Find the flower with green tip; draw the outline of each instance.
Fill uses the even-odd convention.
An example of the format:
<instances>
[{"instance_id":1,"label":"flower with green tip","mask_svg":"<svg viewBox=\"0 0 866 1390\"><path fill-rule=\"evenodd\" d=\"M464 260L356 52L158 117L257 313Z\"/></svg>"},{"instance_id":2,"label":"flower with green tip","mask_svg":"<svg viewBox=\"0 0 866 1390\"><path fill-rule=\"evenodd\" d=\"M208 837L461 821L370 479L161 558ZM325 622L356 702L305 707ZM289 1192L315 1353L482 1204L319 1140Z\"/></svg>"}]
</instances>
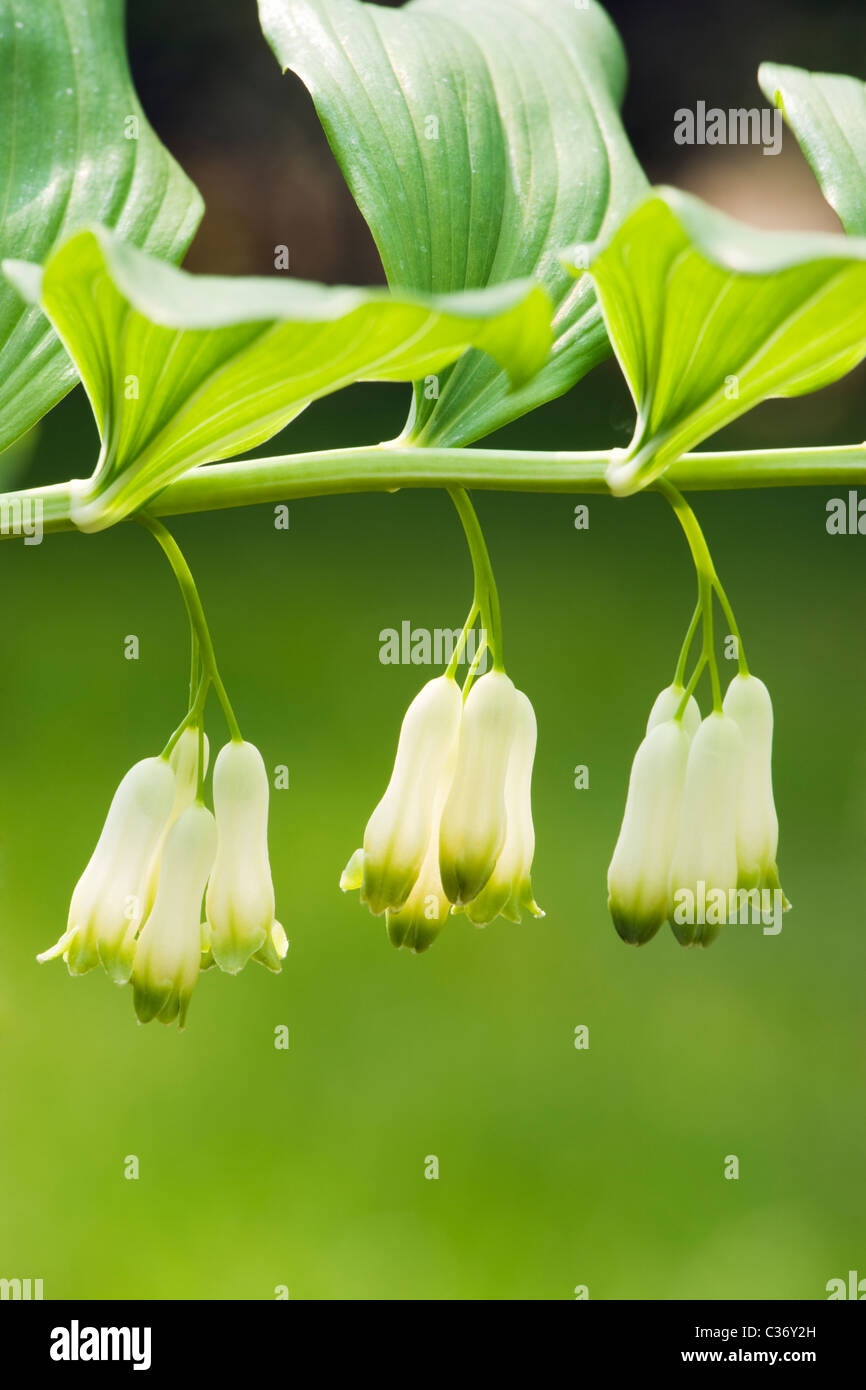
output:
<instances>
[{"instance_id":1,"label":"flower with green tip","mask_svg":"<svg viewBox=\"0 0 866 1390\"><path fill-rule=\"evenodd\" d=\"M430 845L418 878L407 900L401 908L386 910L386 927L389 939L396 949L405 948L418 955L426 951L436 940L450 915L451 905L442 888L438 862L438 839L432 836Z\"/></svg>"},{"instance_id":2,"label":"flower with green tip","mask_svg":"<svg viewBox=\"0 0 866 1390\"><path fill-rule=\"evenodd\" d=\"M275 899L267 844L269 785L266 768L258 748L248 742L232 741L223 747L216 759L213 776L213 795L218 841L216 858L207 891L206 910L210 949L220 970L236 975L254 955L275 971L287 948L285 934L275 921Z\"/></svg>"},{"instance_id":3,"label":"flower with green tip","mask_svg":"<svg viewBox=\"0 0 866 1390\"><path fill-rule=\"evenodd\" d=\"M743 759L743 738L735 721L726 713L714 712L705 719L692 740L689 750L681 807L679 831L669 876L670 920L676 938L683 946L709 946L717 937L727 909L723 907L713 912L696 911L697 905L712 901L715 896L728 903L730 890L736 890L738 881L737 834L738 803Z\"/></svg>"},{"instance_id":4,"label":"flower with green tip","mask_svg":"<svg viewBox=\"0 0 866 1390\"><path fill-rule=\"evenodd\" d=\"M723 702L724 712L736 722L743 739L743 761L738 800L736 837L738 866L738 886L746 889L777 890L781 887L776 861L779 833L778 818L775 810L772 775L773 711L771 698L764 683L752 675L738 674L730 683ZM784 899L785 910L791 905Z\"/></svg>"},{"instance_id":5,"label":"flower with green tip","mask_svg":"<svg viewBox=\"0 0 866 1390\"><path fill-rule=\"evenodd\" d=\"M654 725L637 750L631 770L623 822L608 872L608 905L617 933L627 943L640 946L652 939L668 917L669 903L668 889L670 869L679 833L680 813L690 740L683 723L668 719Z\"/></svg>"},{"instance_id":6,"label":"flower with green tip","mask_svg":"<svg viewBox=\"0 0 866 1390\"><path fill-rule=\"evenodd\" d=\"M261 964L274 973L280 973L283 961L288 952L289 942L284 929L280 923L275 920L261 947L253 955L251 959ZM200 970L204 972L218 966L213 956L211 940L211 928L206 920L201 923L201 957Z\"/></svg>"},{"instance_id":7,"label":"flower with green tip","mask_svg":"<svg viewBox=\"0 0 866 1390\"><path fill-rule=\"evenodd\" d=\"M460 727L456 770L440 826L440 873L446 894L453 905L464 906L478 897L492 875L505 843L507 826L506 782L517 717L517 702L514 684L504 672L493 670L476 681L466 698Z\"/></svg>"},{"instance_id":8,"label":"flower with green tip","mask_svg":"<svg viewBox=\"0 0 866 1390\"><path fill-rule=\"evenodd\" d=\"M437 796L454 747L461 718L462 704L461 691L453 679L443 675L428 682L410 704L402 723L394 766L388 787L367 823L362 850L355 851L340 880L342 891L361 888L361 899L375 916L404 908L420 876L431 841Z\"/></svg>"},{"instance_id":9,"label":"flower with green tip","mask_svg":"<svg viewBox=\"0 0 866 1390\"><path fill-rule=\"evenodd\" d=\"M626 943L641 946L653 938L668 917L670 868L679 833L680 812L690 742L701 723L700 711L694 697L689 697L680 720L676 719L686 693L682 685L674 683L660 692L650 712L645 736L633 760L623 821L608 873L608 907L617 932Z\"/></svg>"},{"instance_id":10,"label":"flower with green tip","mask_svg":"<svg viewBox=\"0 0 866 1390\"><path fill-rule=\"evenodd\" d=\"M202 952L201 927L201 903L217 850L217 831L213 814L197 801L182 813L166 838L155 901L137 941L132 978L135 1013L143 1024L155 1018L167 1025L177 1020L180 1029L184 1027L190 999L199 975Z\"/></svg>"},{"instance_id":11,"label":"flower with green tip","mask_svg":"<svg viewBox=\"0 0 866 1390\"><path fill-rule=\"evenodd\" d=\"M173 806L154 851L148 877L148 883L144 896L142 920L146 918L152 907L158 882L162 853L167 835L184 810L195 801L200 783L207 771L209 756L209 743L206 735L196 727L188 727L182 732L169 757L169 763L175 775L175 792ZM200 760L203 755L204 766L200 771Z\"/></svg>"},{"instance_id":12,"label":"flower with green tip","mask_svg":"<svg viewBox=\"0 0 866 1390\"><path fill-rule=\"evenodd\" d=\"M392 945L419 954L429 949L442 930L451 911L451 904L444 891L439 868L439 833L442 814L453 776L456 759L456 739L454 739L441 771L432 811L430 837L419 875L405 903L399 908L386 910L386 929Z\"/></svg>"},{"instance_id":13,"label":"flower with green tip","mask_svg":"<svg viewBox=\"0 0 866 1390\"><path fill-rule=\"evenodd\" d=\"M534 856L535 840L531 801L531 783L537 739L537 723L531 702L523 692L514 690L513 729L506 773L505 792L506 825L505 838L492 873L479 894L464 906L466 915L477 926L487 925L500 915L513 922L520 923L522 909L536 918L544 917L544 913L534 900L531 883L531 869Z\"/></svg>"},{"instance_id":14,"label":"flower with green tip","mask_svg":"<svg viewBox=\"0 0 866 1390\"><path fill-rule=\"evenodd\" d=\"M366 830L364 847L354 853L340 879L343 891L357 888L374 913L385 910L388 936L394 946L420 954L432 945L452 912L464 913L478 927L501 915L519 923L522 909L543 917L532 895L531 872L535 841L531 805L531 781L537 735L535 716L530 702L502 671L480 677L465 698L449 674L428 682L411 705L404 720L392 779Z\"/></svg>"},{"instance_id":15,"label":"flower with green tip","mask_svg":"<svg viewBox=\"0 0 866 1390\"><path fill-rule=\"evenodd\" d=\"M165 757L150 757L134 765L117 788L95 850L72 895L67 928L54 947L36 957L41 962L62 955L72 976L82 975L100 964L117 984L129 980L135 951L135 937L147 910L152 866L175 802L176 786L175 772Z\"/></svg>"}]
</instances>

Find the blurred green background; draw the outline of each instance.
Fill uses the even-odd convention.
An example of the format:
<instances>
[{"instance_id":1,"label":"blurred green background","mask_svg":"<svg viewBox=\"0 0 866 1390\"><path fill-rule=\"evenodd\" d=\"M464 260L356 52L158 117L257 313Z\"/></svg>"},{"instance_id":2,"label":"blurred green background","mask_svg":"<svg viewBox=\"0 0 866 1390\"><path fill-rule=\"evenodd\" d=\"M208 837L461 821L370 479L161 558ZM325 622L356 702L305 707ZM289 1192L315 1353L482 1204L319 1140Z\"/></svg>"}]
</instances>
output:
<instances>
[{"instance_id":1,"label":"blurred green background","mask_svg":"<svg viewBox=\"0 0 866 1390\"><path fill-rule=\"evenodd\" d=\"M605 913L605 871L622 814L629 767L654 695L669 679L693 601L693 572L677 525L659 498L590 499L590 530L573 529L574 498L476 495L501 589L511 674L533 699L541 730L533 796L538 844L534 882L546 919L478 931L456 918L426 957L394 952L380 922L337 889L338 876L387 780L403 710L431 670L379 664L381 628L459 626L470 600L470 567L451 504L435 492L292 502L290 531L275 531L272 507L181 519L172 526L198 578L225 678L244 730L271 766L289 764L291 789L272 794L271 843L279 912L292 944L280 978L251 966L236 980L211 972L198 983L186 1033L135 1024L129 990L33 961L63 930L70 892L93 847L115 785L134 760L159 750L186 708L187 624L169 571L152 539L132 525L96 537L50 536L41 547L0 546L6 602L0 680L5 733L0 811L0 1105L0 1276L43 1278L46 1298L271 1298L280 1284L296 1299L568 1299L584 1284L592 1299L824 1298L828 1279L866 1268L863 1000L866 777L863 537L828 537L824 526L829 489L695 498L756 671L771 686L777 717L775 770L783 884L794 905L779 938L734 926L707 952L684 952L667 931L639 952L620 943ZM595 448L627 441L632 412L612 364L499 438L516 446ZM816 398L765 407L726 433L732 447L852 441L863 436L863 372ZM400 429L409 394L401 388L358 387L307 412L267 452L374 441ZM85 399L77 391L44 422L29 475L34 482L88 473L97 447ZM575 765L589 765L590 789L574 790ZM140 660L123 659L126 635L140 637ZM724 1180L726 1155L739 1156L740 1180ZM214 748L224 737L215 705L208 726ZM289 1052L274 1049L277 1026L290 1028ZM576 1026L589 1027L589 1050L574 1049ZM439 1157L439 1180L424 1179L426 1156ZM125 1180L124 1159L135 1154L141 1177Z\"/></svg>"}]
</instances>

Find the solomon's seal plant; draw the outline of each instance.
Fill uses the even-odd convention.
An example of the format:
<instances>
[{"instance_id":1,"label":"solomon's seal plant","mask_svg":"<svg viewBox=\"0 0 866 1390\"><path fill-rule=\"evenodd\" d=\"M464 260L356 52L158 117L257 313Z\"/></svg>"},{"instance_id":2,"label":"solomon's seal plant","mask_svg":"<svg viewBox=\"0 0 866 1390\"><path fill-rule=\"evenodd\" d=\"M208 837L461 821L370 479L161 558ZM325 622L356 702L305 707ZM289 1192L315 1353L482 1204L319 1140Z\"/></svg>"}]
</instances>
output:
<instances>
[{"instance_id":1,"label":"solomon's seal plant","mask_svg":"<svg viewBox=\"0 0 866 1390\"><path fill-rule=\"evenodd\" d=\"M199 973L210 966L235 975L252 959L278 972L289 944L277 917L267 843L268 777L260 752L244 739L221 677L196 583L164 519L183 513L327 494L424 487L447 489L466 535L475 594L453 660L413 700L404 718L391 777L342 876L401 948L425 952L451 917L477 925L541 915L530 883L535 845L530 789L537 737L534 707L506 670L497 582L470 490L662 495L682 528L696 568L697 600L670 683L656 699L633 763L623 819L608 873L609 909L620 937L641 946L667 922L682 945L708 945L744 903L775 924L783 909L772 776L773 711L769 691L751 671L733 612L686 492L866 481L865 447L691 453L725 425L767 399L818 391L866 358L866 90L861 79L764 64L758 81L786 119L844 229L835 235L757 232L674 188L649 188L619 119L626 65L616 30L594 0L413 0L396 10L352 0L259 0L261 28L279 64L307 85L331 147L381 253L385 288L327 287L291 279L193 276L177 268L202 214L201 199L146 123L125 64L122 0L0 0L0 60L11 135L0 146L6 190L0 292L0 448L16 442L80 379L91 404L99 443L90 477L0 495L3 519L38 512L43 533L142 524L169 560L190 619L191 669L187 710L162 752L137 761L118 786L93 853L72 895L66 931L40 959L62 956L73 976L101 967L119 985L130 983L137 1017L183 1024ZM637 422L629 447L590 453L467 447L566 391L613 352L633 398ZM356 381L405 382L412 393L405 427L396 439L338 450L242 460L314 402ZM213 761L213 811L206 806L210 755L204 716L214 694L230 736ZM719 610L737 646L738 672L723 691L717 652ZM476 655L461 686L456 673L473 633Z\"/></svg>"},{"instance_id":2,"label":"solomon's seal plant","mask_svg":"<svg viewBox=\"0 0 866 1390\"><path fill-rule=\"evenodd\" d=\"M160 522L142 516L141 523L153 534L172 566L187 608L192 642L188 712L160 755L139 761L120 782L92 857L73 893L66 931L52 948L38 955L41 962L62 956L71 975L81 975L100 965L120 985L132 981L134 1008L140 1021L184 1022L200 970L213 966L236 975L251 958L278 973L288 949L287 935L277 920L267 841L269 783L260 751L244 740L217 667L212 641L194 580L179 547ZM204 730L204 713L210 689L215 689L232 738L214 760L212 812L204 803L210 746Z\"/></svg>"}]
</instances>

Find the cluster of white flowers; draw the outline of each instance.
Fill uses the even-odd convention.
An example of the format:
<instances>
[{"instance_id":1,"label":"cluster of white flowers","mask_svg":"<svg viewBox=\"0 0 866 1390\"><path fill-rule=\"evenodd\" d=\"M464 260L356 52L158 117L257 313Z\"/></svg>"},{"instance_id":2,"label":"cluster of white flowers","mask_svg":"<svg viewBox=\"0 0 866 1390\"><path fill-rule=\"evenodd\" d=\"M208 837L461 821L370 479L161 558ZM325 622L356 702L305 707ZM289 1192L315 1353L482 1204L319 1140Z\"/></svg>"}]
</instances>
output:
<instances>
[{"instance_id":1,"label":"cluster of white flowers","mask_svg":"<svg viewBox=\"0 0 866 1390\"><path fill-rule=\"evenodd\" d=\"M522 908L537 917L543 915L533 899L530 877L535 847L531 805L531 780L537 736L533 705L502 671L493 671L476 680L464 702L459 685L447 674L427 682L411 704L402 725L393 772L386 791L367 824L363 846L352 857L341 878L342 890L360 889L361 898L375 916L384 913L391 943L420 953L432 945L450 912L462 912L477 926L487 925L500 915L519 923Z\"/></svg>"},{"instance_id":2,"label":"cluster of white flowers","mask_svg":"<svg viewBox=\"0 0 866 1390\"><path fill-rule=\"evenodd\" d=\"M197 797L208 759L207 740L193 727L183 732L169 757L150 757L134 765L122 780L114 796L97 846L73 893L66 930L54 947L37 957L41 962L62 955L71 975L81 975L100 965L117 984L132 983L135 1009L141 1023L154 1018L183 1027L191 995L200 971L214 964L227 973L237 973L251 957L278 972L289 943L277 919L267 844L269 784L259 750L247 742L230 742L218 753L213 774L214 813ZM201 918L206 889L205 921Z\"/></svg>"},{"instance_id":3,"label":"cluster of white flowers","mask_svg":"<svg viewBox=\"0 0 866 1390\"><path fill-rule=\"evenodd\" d=\"M633 762L623 823L608 874L609 906L618 932L625 941L639 945L649 941L667 920L682 945L709 945L718 934L732 893L777 893L786 909L777 871L778 826L772 784L773 709L767 687L754 676L740 674L731 681L720 710L703 719L693 697L683 706L685 691L675 684L661 693L651 712L646 733ZM685 906L699 900L703 908L697 916Z\"/></svg>"}]
</instances>

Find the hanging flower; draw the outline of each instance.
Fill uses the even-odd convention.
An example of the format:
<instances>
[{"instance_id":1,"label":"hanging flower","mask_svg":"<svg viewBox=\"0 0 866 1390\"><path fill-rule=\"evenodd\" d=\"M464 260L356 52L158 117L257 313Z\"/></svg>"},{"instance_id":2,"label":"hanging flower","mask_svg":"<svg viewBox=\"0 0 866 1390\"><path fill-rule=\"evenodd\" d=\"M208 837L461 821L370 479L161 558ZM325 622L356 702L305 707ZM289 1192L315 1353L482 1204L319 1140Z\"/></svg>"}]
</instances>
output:
<instances>
[{"instance_id":1,"label":"hanging flower","mask_svg":"<svg viewBox=\"0 0 866 1390\"><path fill-rule=\"evenodd\" d=\"M72 895L67 928L54 947L36 957L41 963L62 954L71 975L81 975L101 964L114 981L125 984L131 972L137 932L146 913L152 863L175 803L176 776L167 759L153 756L134 765L117 788L95 850Z\"/></svg>"},{"instance_id":2,"label":"hanging flower","mask_svg":"<svg viewBox=\"0 0 866 1390\"><path fill-rule=\"evenodd\" d=\"M456 740L452 740L451 749L443 767L434 799L430 838L420 872L405 903L398 909L389 908L386 912L386 926L390 942L397 948L406 948L419 955L431 946L444 926L451 910L451 905L443 889L439 867L439 832L442 813L450 787L456 760Z\"/></svg>"},{"instance_id":3,"label":"hanging flower","mask_svg":"<svg viewBox=\"0 0 866 1390\"><path fill-rule=\"evenodd\" d=\"M668 885L671 865L679 834L680 814L691 737L682 723L669 719L655 725L638 748L632 767L623 821L608 873L608 905L616 930L624 941L636 945L646 944L667 920L669 906Z\"/></svg>"},{"instance_id":4,"label":"hanging flower","mask_svg":"<svg viewBox=\"0 0 866 1390\"><path fill-rule=\"evenodd\" d=\"M461 720L455 775L443 813L440 831L440 870L445 893L453 905L466 905L478 897L492 875L507 836L506 781L517 716L516 691L509 677L496 669L480 678L468 693Z\"/></svg>"},{"instance_id":5,"label":"hanging flower","mask_svg":"<svg viewBox=\"0 0 866 1390\"><path fill-rule=\"evenodd\" d=\"M391 780L366 827L363 846L352 857L340 880L342 891L361 889L361 901L367 904L374 915L401 909L407 902L423 868L432 836L437 797L460 725L462 704L460 689L449 676L441 676L428 682L411 703L403 720Z\"/></svg>"},{"instance_id":6,"label":"hanging flower","mask_svg":"<svg viewBox=\"0 0 866 1390\"><path fill-rule=\"evenodd\" d=\"M136 944L132 979L135 1011L140 1021L145 1024L155 1018L167 1025L176 1020L183 1029L191 995L198 978L202 951L200 924L202 899L217 850L217 831L213 814L198 801L183 812L166 837L155 901Z\"/></svg>"},{"instance_id":7,"label":"hanging flower","mask_svg":"<svg viewBox=\"0 0 866 1390\"><path fill-rule=\"evenodd\" d=\"M206 917L209 930L208 941L216 964L229 974L239 973L251 956L261 954L261 961L276 971L287 947L285 935L275 920L275 900L267 844L269 784L262 756L253 744L237 741L225 745L216 759L213 777L213 795L218 841L216 857L206 897Z\"/></svg>"},{"instance_id":8,"label":"hanging flower","mask_svg":"<svg viewBox=\"0 0 866 1390\"><path fill-rule=\"evenodd\" d=\"M681 945L710 945L726 920L730 889L736 890L738 881L737 836L738 803L743 757L743 739L736 722L726 714L715 712L702 722L690 745L681 807L679 831L669 877L670 919L674 933Z\"/></svg>"},{"instance_id":9,"label":"hanging flower","mask_svg":"<svg viewBox=\"0 0 866 1390\"><path fill-rule=\"evenodd\" d=\"M466 915L477 926L487 925L500 915L513 922L520 923L522 908L537 918L545 916L534 900L531 884L531 871L535 845L531 800L531 782L537 738L537 724L532 704L523 692L515 690L512 740L508 758L505 787L506 830L504 842L491 875L480 892L465 908Z\"/></svg>"},{"instance_id":10,"label":"hanging flower","mask_svg":"<svg viewBox=\"0 0 866 1390\"><path fill-rule=\"evenodd\" d=\"M197 727L188 727L182 733L170 755L169 762L175 776L175 792L173 806L154 850L143 900L142 922L146 918L154 902L159 876L162 853L167 835L185 809L195 801L200 781L200 758L203 754L204 766L202 777L206 774L209 758L209 745L207 737Z\"/></svg>"},{"instance_id":11,"label":"hanging flower","mask_svg":"<svg viewBox=\"0 0 866 1390\"><path fill-rule=\"evenodd\" d=\"M738 800L736 833L739 887L774 891L781 889L776 861L779 830L774 801L772 777L773 708L769 693L763 682L751 675L737 675L730 683L723 702L724 712L734 720L742 735L744 750Z\"/></svg>"}]
</instances>

